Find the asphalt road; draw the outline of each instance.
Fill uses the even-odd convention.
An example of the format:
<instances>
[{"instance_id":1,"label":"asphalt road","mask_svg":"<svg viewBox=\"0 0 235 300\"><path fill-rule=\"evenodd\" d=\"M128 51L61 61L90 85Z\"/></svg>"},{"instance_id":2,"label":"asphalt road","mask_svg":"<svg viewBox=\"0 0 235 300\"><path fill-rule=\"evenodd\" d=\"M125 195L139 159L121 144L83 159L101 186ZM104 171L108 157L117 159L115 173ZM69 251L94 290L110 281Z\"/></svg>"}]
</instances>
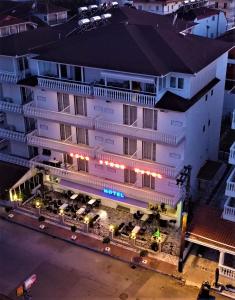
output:
<instances>
[{"instance_id":1,"label":"asphalt road","mask_svg":"<svg viewBox=\"0 0 235 300\"><path fill-rule=\"evenodd\" d=\"M16 287L20 285L24 279L34 273L37 275L37 281L32 288L31 292L33 300L97 300L116 299L127 300L174 299L196 299L198 291L196 288L183 286L180 282L166 276L155 273L141 268L131 269L129 265L97 253L77 247L72 245L8 222L0 219L0 294L3 294L13 299L18 299L15 294ZM225 299L219 297L215 299Z\"/></svg>"}]
</instances>

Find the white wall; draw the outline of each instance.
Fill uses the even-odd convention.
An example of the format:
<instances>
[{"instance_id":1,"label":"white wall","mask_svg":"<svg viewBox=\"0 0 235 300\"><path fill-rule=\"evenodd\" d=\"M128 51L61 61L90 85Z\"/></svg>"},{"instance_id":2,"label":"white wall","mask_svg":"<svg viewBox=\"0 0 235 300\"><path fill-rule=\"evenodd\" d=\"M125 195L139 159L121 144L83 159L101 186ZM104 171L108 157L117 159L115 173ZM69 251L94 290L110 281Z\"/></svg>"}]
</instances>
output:
<instances>
[{"instance_id":1,"label":"white wall","mask_svg":"<svg viewBox=\"0 0 235 300\"><path fill-rule=\"evenodd\" d=\"M14 73L14 67L13 58L11 57L4 56L0 56L0 71L4 71Z\"/></svg>"}]
</instances>

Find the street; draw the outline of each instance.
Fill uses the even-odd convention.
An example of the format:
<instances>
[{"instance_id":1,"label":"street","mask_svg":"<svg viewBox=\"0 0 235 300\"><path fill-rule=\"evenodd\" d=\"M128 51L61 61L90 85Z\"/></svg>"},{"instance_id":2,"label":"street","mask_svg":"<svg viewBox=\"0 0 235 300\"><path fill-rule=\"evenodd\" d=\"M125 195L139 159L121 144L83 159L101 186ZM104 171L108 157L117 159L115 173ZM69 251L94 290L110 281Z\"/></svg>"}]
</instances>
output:
<instances>
[{"instance_id":1,"label":"street","mask_svg":"<svg viewBox=\"0 0 235 300\"><path fill-rule=\"evenodd\" d=\"M17 287L29 276L35 273L37 276L37 281L33 286L31 292L33 300L76 299L82 300L87 299L101 300L102 299L174 299L196 299L198 291L197 288L187 287L169 277L139 268L133 269L128 265L119 261L94 252L77 247L61 241L0 219L0 293L4 294L13 299L17 299L15 292ZM216 297L216 299L226 299L222 297Z\"/></svg>"}]
</instances>

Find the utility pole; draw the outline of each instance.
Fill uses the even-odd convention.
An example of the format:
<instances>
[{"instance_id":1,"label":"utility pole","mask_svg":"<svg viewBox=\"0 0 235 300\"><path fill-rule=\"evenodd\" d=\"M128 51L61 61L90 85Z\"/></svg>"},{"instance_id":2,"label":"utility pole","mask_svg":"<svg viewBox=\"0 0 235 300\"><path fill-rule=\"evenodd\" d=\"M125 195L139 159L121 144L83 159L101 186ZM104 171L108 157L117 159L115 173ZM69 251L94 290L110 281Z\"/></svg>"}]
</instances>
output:
<instances>
[{"instance_id":1,"label":"utility pole","mask_svg":"<svg viewBox=\"0 0 235 300\"><path fill-rule=\"evenodd\" d=\"M188 216L189 210L189 204L191 195L190 194L190 187L191 173L192 167L189 165L184 167L183 169L177 177L176 180L177 185L183 189L184 189L185 193L184 195L181 219L181 237L180 250L178 267L178 271L181 272L183 271L183 255L185 247L185 237L187 229Z\"/></svg>"}]
</instances>

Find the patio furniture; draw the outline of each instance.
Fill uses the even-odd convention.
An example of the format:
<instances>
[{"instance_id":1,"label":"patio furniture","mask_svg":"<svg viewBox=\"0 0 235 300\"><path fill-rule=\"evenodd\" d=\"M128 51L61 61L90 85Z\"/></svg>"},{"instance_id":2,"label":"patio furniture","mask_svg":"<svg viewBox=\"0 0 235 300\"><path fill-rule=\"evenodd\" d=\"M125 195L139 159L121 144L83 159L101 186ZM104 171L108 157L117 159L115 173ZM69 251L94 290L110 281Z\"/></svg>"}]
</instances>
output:
<instances>
[{"instance_id":1,"label":"patio furniture","mask_svg":"<svg viewBox=\"0 0 235 300\"><path fill-rule=\"evenodd\" d=\"M141 227L137 225L138 226L135 226L131 233L132 235L135 234L135 235L140 231Z\"/></svg>"},{"instance_id":2,"label":"patio furniture","mask_svg":"<svg viewBox=\"0 0 235 300\"><path fill-rule=\"evenodd\" d=\"M76 215L81 215L85 212L86 208L87 207L83 206L76 212Z\"/></svg>"},{"instance_id":3,"label":"patio furniture","mask_svg":"<svg viewBox=\"0 0 235 300\"><path fill-rule=\"evenodd\" d=\"M64 210L69 206L67 205L69 204L65 203L59 207L60 210Z\"/></svg>"},{"instance_id":4,"label":"patio furniture","mask_svg":"<svg viewBox=\"0 0 235 300\"><path fill-rule=\"evenodd\" d=\"M78 194L72 194L74 195L70 196L70 199L73 200L77 199L78 198Z\"/></svg>"}]
</instances>

